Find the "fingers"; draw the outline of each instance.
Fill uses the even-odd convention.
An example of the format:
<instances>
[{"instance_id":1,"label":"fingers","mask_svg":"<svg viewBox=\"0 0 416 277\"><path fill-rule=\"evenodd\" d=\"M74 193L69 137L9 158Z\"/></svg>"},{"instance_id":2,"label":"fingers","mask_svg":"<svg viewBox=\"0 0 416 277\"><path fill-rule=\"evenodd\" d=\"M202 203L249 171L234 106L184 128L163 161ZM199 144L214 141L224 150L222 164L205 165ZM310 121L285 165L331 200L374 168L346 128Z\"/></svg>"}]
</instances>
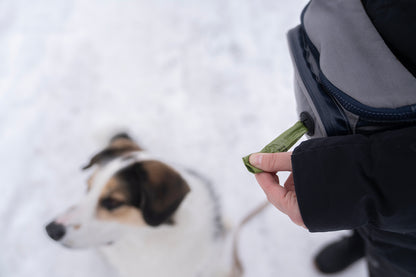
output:
<instances>
[{"instance_id":1,"label":"fingers","mask_svg":"<svg viewBox=\"0 0 416 277\"><path fill-rule=\"evenodd\" d=\"M284 171L292 171L291 158L291 152L284 152L282 153L257 153L250 155L249 160L250 164L265 171L261 173L255 174L256 179L265 193L269 202L270 202L279 210L289 216L290 219L296 224L305 228L306 228L301 215L295 189L293 174L291 174L286 181L284 187L280 186L278 177L275 172Z\"/></svg>"},{"instance_id":2,"label":"fingers","mask_svg":"<svg viewBox=\"0 0 416 277\"><path fill-rule=\"evenodd\" d=\"M290 171L292 171L291 156L293 152L283 152L279 153L257 153L250 155L249 160L250 164L266 172Z\"/></svg>"},{"instance_id":3,"label":"fingers","mask_svg":"<svg viewBox=\"0 0 416 277\"><path fill-rule=\"evenodd\" d=\"M286 181L285 182L284 186L287 190L291 191L295 191L294 183L293 174L292 172L288 177Z\"/></svg>"},{"instance_id":4,"label":"fingers","mask_svg":"<svg viewBox=\"0 0 416 277\"><path fill-rule=\"evenodd\" d=\"M255 175L258 182L265 193L269 202L282 212L288 215L291 220L296 224L306 229L306 227L303 221L300 211L299 206L294 188L293 178L292 174L290 175L285 183L285 187L280 186L278 176L273 173L263 172Z\"/></svg>"},{"instance_id":5,"label":"fingers","mask_svg":"<svg viewBox=\"0 0 416 277\"><path fill-rule=\"evenodd\" d=\"M285 202L285 197L287 193L287 191L284 187L280 186L277 175L272 174L264 172L263 173L259 173L255 175L257 182L258 182L265 193L269 202L270 202L277 207L280 211L284 212L286 211Z\"/></svg>"}]
</instances>

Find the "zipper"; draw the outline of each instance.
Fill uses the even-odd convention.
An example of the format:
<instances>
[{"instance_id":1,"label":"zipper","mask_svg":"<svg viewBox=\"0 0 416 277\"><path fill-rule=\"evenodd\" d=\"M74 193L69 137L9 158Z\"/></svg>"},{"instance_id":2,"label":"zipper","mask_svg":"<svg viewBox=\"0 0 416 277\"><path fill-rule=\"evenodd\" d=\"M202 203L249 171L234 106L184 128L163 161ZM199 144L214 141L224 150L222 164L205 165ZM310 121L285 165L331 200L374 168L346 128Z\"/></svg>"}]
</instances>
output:
<instances>
[{"instance_id":1,"label":"zipper","mask_svg":"<svg viewBox=\"0 0 416 277\"><path fill-rule=\"evenodd\" d=\"M317 110L316 116L320 122L321 120L327 134L334 135L342 135L351 133L350 127L347 119L340 105L338 105L331 95L325 92L323 87L317 80L319 77L316 70L312 69L317 67L315 65L315 60L309 48L307 46L301 25L297 28L292 30L288 33L288 38L293 60L301 79L312 102L308 104L312 106ZM330 114L333 115L329 117L321 115L326 115Z\"/></svg>"},{"instance_id":2,"label":"zipper","mask_svg":"<svg viewBox=\"0 0 416 277\"><path fill-rule=\"evenodd\" d=\"M402 107L395 109L387 109L373 108L360 103L356 100L347 95L341 91L336 87L320 72L320 80L321 84L327 92L331 95L347 110L365 119L379 121L383 121L412 120L416 120L416 116L415 105Z\"/></svg>"},{"instance_id":3,"label":"zipper","mask_svg":"<svg viewBox=\"0 0 416 277\"><path fill-rule=\"evenodd\" d=\"M307 35L304 25L304 16L309 4L308 4L303 11L301 17L301 32L304 42L309 49L309 52L312 56L317 64L319 73L318 74L314 73L316 80L331 97L335 98L342 107L348 111L357 115L363 120L379 123L386 123L390 121L412 122L416 121L416 104L407 106L400 107L395 109L383 108L374 108L363 104L346 94L331 83L322 72L320 67L319 60L320 53Z\"/></svg>"}]
</instances>

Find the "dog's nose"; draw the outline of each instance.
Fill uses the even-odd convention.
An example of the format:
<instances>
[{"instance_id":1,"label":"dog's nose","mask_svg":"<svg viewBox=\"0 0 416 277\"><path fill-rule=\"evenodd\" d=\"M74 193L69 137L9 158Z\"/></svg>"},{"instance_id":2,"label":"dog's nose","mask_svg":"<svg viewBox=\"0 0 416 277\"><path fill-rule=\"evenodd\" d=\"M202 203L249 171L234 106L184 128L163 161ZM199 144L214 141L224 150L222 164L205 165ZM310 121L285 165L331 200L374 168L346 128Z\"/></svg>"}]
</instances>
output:
<instances>
[{"instance_id":1,"label":"dog's nose","mask_svg":"<svg viewBox=\"0 0 416 277\"><path fill-rule=\"evenodd\" d=\"M57 223L54 220L45 227L47 233L53 240L57 241L61 239L65 234L65 229L64 225Z\"/></svg>"}]
</instances>

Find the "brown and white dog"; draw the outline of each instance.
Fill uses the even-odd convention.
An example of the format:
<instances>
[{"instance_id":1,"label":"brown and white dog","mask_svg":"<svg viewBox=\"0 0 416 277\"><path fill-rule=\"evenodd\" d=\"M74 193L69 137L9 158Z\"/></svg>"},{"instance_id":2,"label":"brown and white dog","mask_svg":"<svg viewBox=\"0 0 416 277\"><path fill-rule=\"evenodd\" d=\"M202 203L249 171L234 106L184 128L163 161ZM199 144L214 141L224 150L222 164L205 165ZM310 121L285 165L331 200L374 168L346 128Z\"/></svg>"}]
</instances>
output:
<instances>
[{"instance_id":1,"label":"brown and white dog","mask_svg":"<svg viewBox=\"0 0 416 277\"><path fill-rule=\"evenodd\" d=\"M218 201L211 185L203 178L194 172L169 165L143 150L126 134L119 134L112 138L108 146L92 158L90 162L84 169L94 166L95 170L88 181L88 192L81 201L47 225L46 230L50 237L68 248L98 247L123 277L144 276L179 276L183 277L206 276L224 276L228 274L220 264L226 233L221 217Z\"/></svg>"}]
</instances>

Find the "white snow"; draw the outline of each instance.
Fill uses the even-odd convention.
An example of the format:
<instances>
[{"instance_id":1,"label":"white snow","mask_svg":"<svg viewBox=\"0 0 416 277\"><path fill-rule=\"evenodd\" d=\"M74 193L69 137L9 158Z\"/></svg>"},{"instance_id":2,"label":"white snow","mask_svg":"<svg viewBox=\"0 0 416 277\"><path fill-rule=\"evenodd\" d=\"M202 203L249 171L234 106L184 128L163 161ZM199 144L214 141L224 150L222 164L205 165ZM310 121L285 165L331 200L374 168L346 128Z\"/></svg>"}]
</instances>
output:
<instances>
[{"instance_id":1,"label":"white snow","mask_svg":"<svg viewBox=\"0 0 416 277\"><path fill-rule=\"evenodd\" d=\"M20 277L115 276L94 250L77 251L64 249L47 238L43 226L58 213L77 201L85 191L86 173L79 171L94 152L101 148L114 130L127 129L150 151L194 168L207 175L213 180L220 194L226 216L234 224L266 198L254 178L243 166L241 157L258 150L297 120L292 85L292 68L285 35L288 30L299 23L299 15L307 0L278 1L274 0L174 0L122 0L66 1L48 0L30 1L2 0L0 4L0 155L2 159L0 191L0 276ZM247 225L242 234L240 248L247 276L257 277L322 276L313 269L312 256L324 244L344 233L312 234L292 224L286 216L270 206L266 211ZM361 262L340 276L365 276L365 263Z\"/></svg>"}]
</instances>

